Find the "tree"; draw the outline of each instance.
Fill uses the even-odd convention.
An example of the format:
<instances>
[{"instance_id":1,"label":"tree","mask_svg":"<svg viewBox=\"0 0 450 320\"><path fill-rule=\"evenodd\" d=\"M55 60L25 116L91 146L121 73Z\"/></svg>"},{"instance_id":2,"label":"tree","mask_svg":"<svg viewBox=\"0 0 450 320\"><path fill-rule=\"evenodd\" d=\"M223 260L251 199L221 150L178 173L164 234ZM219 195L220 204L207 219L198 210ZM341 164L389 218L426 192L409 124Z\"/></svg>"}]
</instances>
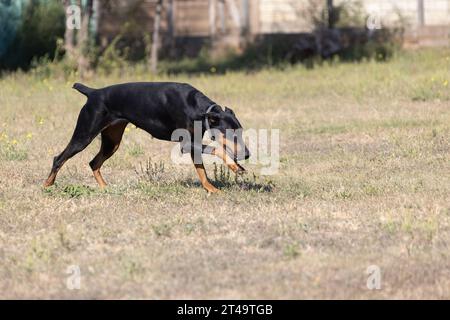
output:
<instances>
[{"instance_id":1,"label":"tree","mask_svg":"<svg viewBox=\"0 0 450 320\"><path fill-rule=\"evenodd\" d=\"M64 7L65 11L66 25L64 37L64 47L67 58L71 60L74 59L75 53L75 35L74 30L77 26L76 20L79 17L73 16L80 12L73 12L70 10L71 4L71 0L64 0Z\"/></svg>"},{"instance_id":2,"label":"tree","mask_svg":"<svg viewBox=\"0 0 450 320\"><path fill-rule=\"evenodd\" d=\"M93 12L93 0L86 0L86 6L82 8L81 27L78 36L77 48L78 54L78 70L82 78L91 67L91 64L89 58L89 51L91 42L89 29L92 16ZM81 0L79 0L79 4L81 8Z\"/></svg>"},{"instance_id":3,"label":"tree","mask_svg":"<svg viewBox=\"0 0 450 320\"><path fill-rule=\"evenodd\" d=\"M150 66L151 72L155 74L157 72L158 56L159 37L161 21L161 14L163 2L163 0L158 0L156 7L156 9L154 21L154 25L151 50L150 62Z\"/></svg>"},{"instance_id":4,"label":"tree","mask_svg":"<svg viewBox=\"0 0 450 320\"><path fill-rule=\"evenodd\" d=\"M335 12L333 4L333 0L327 0L327 6L328 24L328 28L332 29L333 28L336 21Z\"/></svg>"}]
</instances>

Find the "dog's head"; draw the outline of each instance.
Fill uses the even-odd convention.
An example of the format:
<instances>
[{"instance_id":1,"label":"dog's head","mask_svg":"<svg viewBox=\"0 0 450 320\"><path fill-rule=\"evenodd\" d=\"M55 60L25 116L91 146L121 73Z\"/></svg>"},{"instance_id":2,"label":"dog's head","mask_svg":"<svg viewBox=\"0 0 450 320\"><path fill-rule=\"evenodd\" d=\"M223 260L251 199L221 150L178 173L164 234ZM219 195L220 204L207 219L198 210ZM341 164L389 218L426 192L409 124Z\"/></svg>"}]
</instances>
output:
<instances>
[{"instance_id":1,"label":"dog's head","mask_svg":"<svg viewBox=\"0 0 450 320\"><path fill-rule=\"evenodd\" d=\"M243 129L233 110L227 107L223 110L217 105L204 114L207 129L211 129L212 138L225 147L228 153L235 161L247 159L250 157L250 153L243 139Z\"/></svg>"}]
</instances>

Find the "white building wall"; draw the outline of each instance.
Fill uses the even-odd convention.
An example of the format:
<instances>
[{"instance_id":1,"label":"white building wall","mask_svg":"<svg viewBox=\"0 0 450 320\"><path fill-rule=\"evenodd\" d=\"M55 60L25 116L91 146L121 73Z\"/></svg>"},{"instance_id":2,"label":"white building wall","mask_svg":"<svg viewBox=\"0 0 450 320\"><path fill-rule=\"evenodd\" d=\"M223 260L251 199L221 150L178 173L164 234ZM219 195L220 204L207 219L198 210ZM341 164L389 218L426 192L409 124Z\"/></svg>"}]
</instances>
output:
<instances>
[{"instance_id":1,"label":"white building wall","mask_svg":"<svg viewBox=\"0 0 450 320\"><path fill-rule=\"evenodd\" d=\"M419 21L418 0L361 0L361 2L368 13L379 15L383 23L387 25L395 23L399 18L399 12L402 17L406 19L410 26L417 26ZM440 25L450 25L450 0L424 0L424 15L425 25L431 26Z\"/></svg>"},{"instance_id":2,"label":"white building wall","mask_svg":"<svg viewBox=\"0 0 450 320\"><path fill-rule=\"evenodd\" d=\"M450 0L424 0L425 14L425 25L450 25Z\"/></svg>"},{"instance_id":3,"label":"white building wall","mask_svg":"<svg viewBox=\"0 0 450 320\"><path fill-rule=\"evenodd\" d=\"M249 0L259 2L259 31L262 33L288 33L305 32L310 31L312 27L309 23L305 16L310 0ZM418 6L418 0L359 0L363 7L368 14L374 14L379 16L383 25L387 26L392 25L399 20L399 14L407 22L410 27L416 27L419 21ZM450 0L424 0L424 11L425 25L429 26L450 25ZM333 0L337 4L344 2L357 2L358 0ZM318 1L325 6L326 0Z\"/></svg>"},{"instance_id":4,"label":"white building wall","mask_svg":"<svg viewBox=\"0 0 450 320\"><path fill-rule=\"evenodd\" d=\"M311 26L305 17L305 8L307 8L308 0L257 0L259 3L259 11L260 33L289 33L306 32L311 30Z\"/></svg>"}]
</instances>

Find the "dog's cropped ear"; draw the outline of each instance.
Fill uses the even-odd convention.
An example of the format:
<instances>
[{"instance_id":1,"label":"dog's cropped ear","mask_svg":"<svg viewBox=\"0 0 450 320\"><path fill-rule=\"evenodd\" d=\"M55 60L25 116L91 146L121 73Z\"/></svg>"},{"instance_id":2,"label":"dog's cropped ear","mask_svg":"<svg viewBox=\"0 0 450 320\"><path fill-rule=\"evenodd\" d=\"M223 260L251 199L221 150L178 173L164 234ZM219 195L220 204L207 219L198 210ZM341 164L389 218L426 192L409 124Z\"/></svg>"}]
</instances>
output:
<instances>
[{"instance_id":1,"label":"dog's cropped ear","mask_svg":"<svg viewBox=\"0 0 450 320\"><path fill-rule=\"evenodd\" d=\"M231 108L225 107L225 112L229 113L230 114L235 115L233 110Z\"/></svg>"}]
</instances>

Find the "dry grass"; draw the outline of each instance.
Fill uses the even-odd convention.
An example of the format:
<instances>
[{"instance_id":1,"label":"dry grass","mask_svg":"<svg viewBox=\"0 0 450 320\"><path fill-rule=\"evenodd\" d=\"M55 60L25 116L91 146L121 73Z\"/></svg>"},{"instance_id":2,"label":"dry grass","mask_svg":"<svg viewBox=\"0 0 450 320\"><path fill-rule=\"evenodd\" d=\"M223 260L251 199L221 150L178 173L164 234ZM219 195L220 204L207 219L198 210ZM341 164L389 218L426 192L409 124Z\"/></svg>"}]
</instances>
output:
<instances>
[{"instance_id":1,"label":"dry grass","mask_svg":"<svg viewBox=\"0 0 450 320\"><path fill-rule=\"evenodd\" d=\"M55 187L45 191L40 187L50 169L52 157L64 148L69 139L84 97L69 88L74 79L43 78L36 75L12 74L0 80L0 298L391 298L450 298L450 86L450 50L412 52L385 64L374 63L326 65L309 70L298 67L282 71L268 70L253 74L235 73L223 75L160 77L165 80L188 81L219 102L233 107L246 128L279 128L281 132L281 168L278 176L252 178L237 184L223 174L216 183L225 187L221 195L208 197L198 184L192 165L172 165L169 154L172 144L153 140L144 133L130 127L118 152L104 167L103 173L110 186L106 191L99 191L87 165L99 147L99 140L66 164L59 176ZM87 82L93 86L137 80L152 80L143 73L130 70L122 76L98 77ZM366 267L377 264L382 270L382 290L366 289ZM81 290L68 290L66 268L78 264L81 269ZM154 163L164 162L164 169L147 172L146 161L150 156ZM258 172L256 166L248 166L249 171ZM208 166L209 174L213 177L213 166Z\"/></svg>"}]
</instances>

